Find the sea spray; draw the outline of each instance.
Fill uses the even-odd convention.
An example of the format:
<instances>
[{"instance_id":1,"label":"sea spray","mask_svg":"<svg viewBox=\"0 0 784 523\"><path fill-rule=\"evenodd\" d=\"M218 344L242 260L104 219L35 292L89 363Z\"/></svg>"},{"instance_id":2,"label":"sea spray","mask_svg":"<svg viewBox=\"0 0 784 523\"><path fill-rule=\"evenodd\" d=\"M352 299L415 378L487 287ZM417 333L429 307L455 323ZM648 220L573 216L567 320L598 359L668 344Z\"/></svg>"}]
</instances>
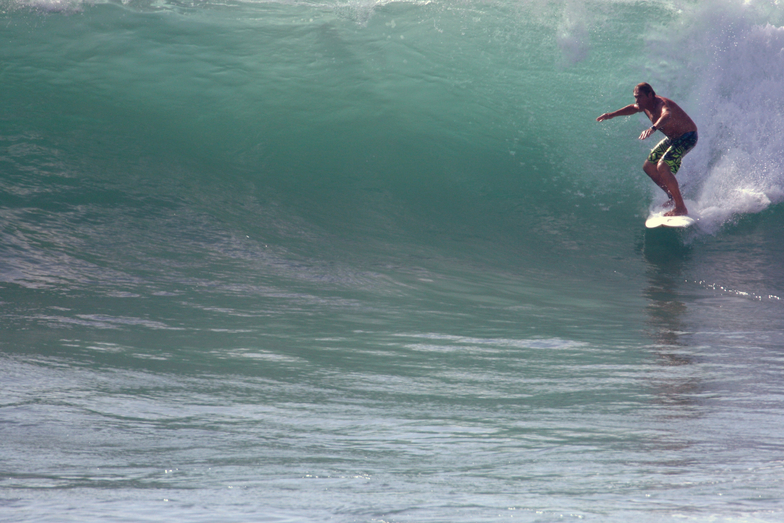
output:
<instances>
[{"instance_id":1,"label":"sea spray","mask_svg":"<svg viewBox=\"0 0 784 523\"><path fill-rule=\"evenodd\" d=\"M781 11L774 2L719 2L708 5L697 4L684 7L683 20L676 26L658 26L650 35L649 63L667 65L652 72L661 94L675 98L686 108L699 126L700 144L686 158L679 176L688 197L694 198L703 231L715 233L723 224L733 222L744 215L758 213L784 199L784 160L779 152L784 149L784 122L779 116L784 113L784 29L773 24L782 22Z\"/></svg>"}]
</instances>

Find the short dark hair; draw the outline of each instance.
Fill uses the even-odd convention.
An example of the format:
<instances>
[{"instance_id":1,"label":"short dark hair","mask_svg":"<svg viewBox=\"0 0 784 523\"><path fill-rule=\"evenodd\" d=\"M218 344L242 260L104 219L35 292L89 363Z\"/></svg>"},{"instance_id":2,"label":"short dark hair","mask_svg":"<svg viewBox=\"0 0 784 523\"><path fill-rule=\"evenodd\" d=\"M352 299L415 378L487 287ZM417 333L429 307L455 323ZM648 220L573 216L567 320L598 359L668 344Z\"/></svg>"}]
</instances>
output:
<instances>
[{"instance_id":1,"label":"short dark hair","mask_svg":"<svg viewBox=\"0 0 784 523\"><path fill-rule=\"evenodd\" d=\"M650 84L646 83L647 82L642 82L637 85L638 91L642 94L646 95L647 96L651 96L651 95L655 96L656 94Z\"/></svg>"}]
</instances>

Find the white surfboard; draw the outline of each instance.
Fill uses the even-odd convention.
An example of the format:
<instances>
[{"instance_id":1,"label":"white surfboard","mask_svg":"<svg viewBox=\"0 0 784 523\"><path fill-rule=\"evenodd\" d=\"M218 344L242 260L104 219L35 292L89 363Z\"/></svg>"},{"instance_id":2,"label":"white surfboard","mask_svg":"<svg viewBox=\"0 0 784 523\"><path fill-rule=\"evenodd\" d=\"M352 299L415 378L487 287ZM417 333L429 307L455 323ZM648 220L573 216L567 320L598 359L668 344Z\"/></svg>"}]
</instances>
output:
<instances>
[{"instance_id":1,"label":"white surfboard","mask_svg":"<svg viewBox=\"0 0 784 523\"><path fill-rule=\"evenodd\" d=\"M672 207L664 207L663 204L655 204L649 211L649 215L645 223L646 228L668 227L673 228L684 228L689 227L695 224L698 218L693 212L688 215L680 216L664 216L665 213L672 209ZM690 201L686 201L687 208L693 211L696 209L696 204Z\"/></svg>"},{"instance_id":2,"label":"white surfboard","mask_svg":"<svg viewBox=\"0 0 784 523\"><path fill-rule=\"evenodd\" d=\"M697 223L695 219L687 215L681 216L665 216L661 213L650 216L645 223L646 228L668 227L675 228L685 228Z\"/></svg>"}]
</instances>

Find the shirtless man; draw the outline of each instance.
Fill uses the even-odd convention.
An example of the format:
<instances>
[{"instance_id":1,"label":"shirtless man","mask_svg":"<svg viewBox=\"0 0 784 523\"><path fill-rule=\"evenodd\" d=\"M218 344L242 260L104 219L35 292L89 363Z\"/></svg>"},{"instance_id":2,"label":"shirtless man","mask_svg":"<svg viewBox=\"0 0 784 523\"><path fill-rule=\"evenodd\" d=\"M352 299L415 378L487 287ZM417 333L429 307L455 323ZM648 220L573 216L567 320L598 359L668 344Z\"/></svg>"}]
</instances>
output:
<instances>
[{"instance_id":1,"label":"shirtless man","mask_svg":"<svg viewBox=\"0 0 784 523\"><path fill-rule=\"evenodd\" d=\"M643 166L645 173L670 197L666 205L674 205L674 209L664 215L669 216L686 215L687 211L675 175L679 169L682 158L697 144L697 125L674 101L657 95L648 83L640 83L634 89L633 94L636 102L613 112L603 114L596 119L600 122L619 116L631 115L644 111L654 125L642 132L638 139L645 140L659 129L666 137L650 153Z\"/></svg>"}]
</instances>

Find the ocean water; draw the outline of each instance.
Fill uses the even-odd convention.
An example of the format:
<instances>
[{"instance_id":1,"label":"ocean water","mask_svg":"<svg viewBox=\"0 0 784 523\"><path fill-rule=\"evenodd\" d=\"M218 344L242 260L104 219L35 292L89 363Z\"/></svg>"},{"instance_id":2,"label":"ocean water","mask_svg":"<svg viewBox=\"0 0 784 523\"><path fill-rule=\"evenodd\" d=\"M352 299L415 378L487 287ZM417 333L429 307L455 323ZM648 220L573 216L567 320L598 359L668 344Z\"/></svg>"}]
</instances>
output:
<instances>
[{"instance_id":1,"label":"ocean water","mask_svg":"<svg viewBox=\"0 0 784 523\"><path fill-rule=\"evenodd\" d=\"M784 518L784 51L784 8L779 1L466 0L346 1L0 0L0 520L11 522L562 522L779 522ZM596 123L596 116L632 102L631 89L641 80L680 103L700 126L700 141L677 175L698 225L688 230L644 230L644 218L663 197L640 168L655 139L636 140L647 123L640 115Z\"/></svg>"}]
</instances>

